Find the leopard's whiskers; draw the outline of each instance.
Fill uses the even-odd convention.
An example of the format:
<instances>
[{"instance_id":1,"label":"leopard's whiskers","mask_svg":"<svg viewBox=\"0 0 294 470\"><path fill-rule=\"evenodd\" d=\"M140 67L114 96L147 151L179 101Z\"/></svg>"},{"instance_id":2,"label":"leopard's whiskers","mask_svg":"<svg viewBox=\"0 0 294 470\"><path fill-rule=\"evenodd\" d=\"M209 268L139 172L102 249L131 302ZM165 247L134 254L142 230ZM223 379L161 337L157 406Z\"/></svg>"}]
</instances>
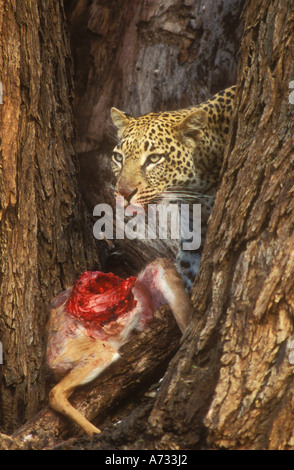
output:
<instances>
[{"instance_id":1,"label":"leopard's whiskers","mask_svg":"<svg viewBox=\"0 0 294 470\"><path fill-rule=\"evenodd\" d=\"M196 202L200 202L201 200L214 199L214 196L208 195L201 193L197 192L191 188L168 188L153 199L156 202L168 203L174 201L179 203L183 202L190 203Z\"/></svg>"}]
</instances>

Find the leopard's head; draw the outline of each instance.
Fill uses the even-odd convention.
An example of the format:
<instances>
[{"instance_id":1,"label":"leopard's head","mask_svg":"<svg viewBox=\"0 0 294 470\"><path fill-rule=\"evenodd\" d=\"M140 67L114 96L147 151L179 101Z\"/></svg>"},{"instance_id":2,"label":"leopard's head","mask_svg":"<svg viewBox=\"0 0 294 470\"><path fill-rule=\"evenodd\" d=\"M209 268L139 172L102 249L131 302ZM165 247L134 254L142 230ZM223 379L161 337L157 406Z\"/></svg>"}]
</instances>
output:
<instances>
[{"instance_id":1,"label":"leopard's head","mask_svg":"<svg viewBox=\"0 0 294 470\"><path fill-rule=\"evenodd\" d=\"M195 155L204 135L204 130L207 125L207 113L202 109L157 113L151 113L137 118L126 114L115 108L111 108L111 118L117 130L119 142L113 151L112 162L112 169L116 178L115 195L124 197L127 204L138 205L145 205L155 200L160 201L160 198L177 188L193 187L199 190L205 185L201 168L195 168Z\"/></svg>"}]
</instances>

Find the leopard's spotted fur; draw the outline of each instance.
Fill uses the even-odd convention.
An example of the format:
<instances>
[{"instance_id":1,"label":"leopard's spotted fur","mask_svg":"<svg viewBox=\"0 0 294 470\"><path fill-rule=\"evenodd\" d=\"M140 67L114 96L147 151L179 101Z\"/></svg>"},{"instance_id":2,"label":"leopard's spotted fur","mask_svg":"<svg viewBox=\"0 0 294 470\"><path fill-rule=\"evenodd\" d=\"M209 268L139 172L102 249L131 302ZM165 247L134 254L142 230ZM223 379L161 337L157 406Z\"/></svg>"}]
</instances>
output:
<instances>
[{"instance_id":1,"label":"leopard's spotted fur","mask_svg":"<svg viewBox=\"0 0 294 470\"><path fill-rule=\"evenodd\" d=\"M229 128L235 93L235 87L233 86L215 95L209 100L191 108L174 111L147 114L137 118L126 114L112 107L111 114L114 125L117 127L119 142L114 149L112 160L112 168L116 178L115 193L124 197L128 203L134 205L138 204L145 205L155 201L178 199L182 201L202 203L202 222L204 228L213 205L223 159L224 148ZM199 254L183 253L179 254L179 266L184 275L185 282L189 288L199 266Z\"/></svg>"}]
</instances>

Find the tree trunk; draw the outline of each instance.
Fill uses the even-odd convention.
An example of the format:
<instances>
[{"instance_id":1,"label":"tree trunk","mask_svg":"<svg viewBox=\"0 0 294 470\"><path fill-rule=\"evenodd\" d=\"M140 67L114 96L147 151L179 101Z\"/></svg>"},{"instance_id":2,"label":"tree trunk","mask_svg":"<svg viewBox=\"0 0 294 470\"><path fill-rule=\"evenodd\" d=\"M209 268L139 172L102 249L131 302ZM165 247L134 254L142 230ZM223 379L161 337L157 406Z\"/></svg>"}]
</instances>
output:
<instances>
[{"instance_id":1,"label":"tree trunk","mask_svg":"<svg viewBox=\"0 0 294 470\"><path fill-rule=\"evenodd\" d=\"M77 189L77 161L73 151L72 74L70 49L66 31L62 2L55 0L16 2L0 0L1 81L3 92L3 102L0 106L1 150L0 179L2 183L0 201L1 274L0 279L0 339L3 346L4 365L0 365L1 377L1 403L0 420L3 431L10 432L36 413L46 401L44 360L45 344L45 329L50 303L54 296L71 283L82 271L99 267L91 226L89 226Z\"/></svg>"}]
</instances>

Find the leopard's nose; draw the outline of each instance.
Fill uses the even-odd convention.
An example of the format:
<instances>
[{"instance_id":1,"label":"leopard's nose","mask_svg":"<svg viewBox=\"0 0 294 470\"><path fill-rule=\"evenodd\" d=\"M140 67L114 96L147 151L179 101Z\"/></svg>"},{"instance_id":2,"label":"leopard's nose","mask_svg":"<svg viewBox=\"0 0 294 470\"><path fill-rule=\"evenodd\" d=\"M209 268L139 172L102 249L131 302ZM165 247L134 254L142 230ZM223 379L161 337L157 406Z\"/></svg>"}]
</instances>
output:
<instances>
[{"instance_id":1,"label":"leopard's nose","mask_svg":"<svg viewBox=\"0 0 294 470\"><path fill-rule=\"evenodd\" d=\"M118 186L117 191L118 189L118 194L122 196L126 199L129 204L133 196L137 193L138 189L134 189L123 183L119 183Z\"/></svg>"}]
</instances>

